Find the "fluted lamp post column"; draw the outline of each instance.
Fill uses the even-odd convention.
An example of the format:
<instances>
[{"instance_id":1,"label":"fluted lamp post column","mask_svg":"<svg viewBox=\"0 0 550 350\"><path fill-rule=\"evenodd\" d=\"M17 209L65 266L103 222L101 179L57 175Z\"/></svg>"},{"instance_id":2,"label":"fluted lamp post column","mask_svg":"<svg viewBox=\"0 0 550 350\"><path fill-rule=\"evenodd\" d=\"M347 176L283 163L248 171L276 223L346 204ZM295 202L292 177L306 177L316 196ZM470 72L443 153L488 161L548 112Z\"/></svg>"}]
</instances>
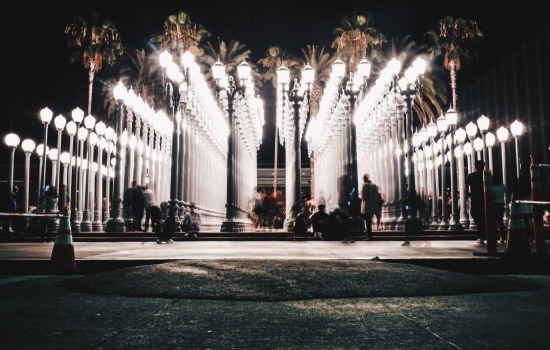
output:
<instances>
[{"instance_id":1,"label":"fluted lamp post column","mask_svg":"<svg viewBox=\"0 0 550 350\"><path fill-rule=\"evenodd\" d=\"M450 134L450 157L449 161L450 165L450 177L451 185L450 183L451 193L451 219L449 223L449 230L457 231L462 229L459 219L458 201L457 194L457 175L455 151L455 131L457 123L458 116L456 111L451 107L445 114L449 128Z\"/></svg>"},{"instance_id":2,"label":"fluted lamp post column","mask_svg":"<svg viewBox=\"0 0 550 350\"><path fill-rule=\"evenodd\" d=\"M464 155L465 155L464 144L466 137L466 131L462 128L458 128L455 132L455 137L460 147L454 151L456 151L455 158L458 153L461 158L457 158L458 162L458 185L460 196L460 217L459 222L462 228L469 226L469 221L467 207L466 208L467 200L465 184L465 178Z\"/></svg>"},{"instance_id":3,"label":"fluted lamp post column","mask_svg":"<svg viewBox=\"0 0 550 350\"><path fill-rule=\"evenodd\" d=\"M448 128L448 124L446 119L444 115L441 115L437 120L437 128L440 133L441 147L441 198L442 202L441 209L441 220L439 225L438 230L445 230L449 229L449 222L447 213L446 196L446 176L445 145L446 141L445 138L445 134Z\"/></svg>"},{"instance_id":4,"label":"fluted lamp post column","mask_svg":"<svg viewBox=\"0 0 550 350\"><path fill-rule=\"evenodd\" d=\"M516 166L516 181L517 181L516 185L517 195L520 195L520 179L521 167L521 163L518 138L522 135L523 131L523 124L519 120L515 120L510 126L511 131L513 138L514 136L515 144Z\"/></svg>"},{"instance_id":5,"label":"fluted lamp post column","mask_svg":"<svg viewBox=\"0 0 550 350\"><path fill-rule=\"evenodd\" d=\"M501 149L501 159L502 177L502 181L506 189L508 190L506 159L506 146L505 144L509 136L509 132L507 128L502 125L496 132L498 140L499 140ZM506 227L508 227L508 207L507 190L504 193L504 216L503 221Z\"/></svg>"},{"instance_id":6,"label":"fluted lamp post column","mask_svg":"<svg viewBox=\"0 0 550 350\"><path fill-rule=\"evenodd\" d=\"M70 185L71 183L71 202L72 206L71 215L71 228L73 232L78 233L80 232L80 222L78 218L78 199L79 193L80 169L81 163L80 165L79 151L80 143L78 137L78 133L79 129L84 117L84 112L81 108L77 107L72 110L71 114L72 120L75 125L75 135L77 136L74 141L76 144L74 156L74 181L71 177ZM71 169L73 166L73 164L71 164Z\"/></svg>"},{"instance_id":7,"label":"fluted lamp post column","mask_svg":"<svg viewBox=\"0 0 550 350\"><path fill-rule=\"evenodd\" d=\"M281 66L277 72L277 82L283 86L283 92L286 96L292 105L294 113L293 120L293 132L294 170L293 178L294 182L294 189L291 213L292 217L286 219L286 226L290 231L293 227L293 221L301 210L302 205L301 190L301 150L300 109L305 100L308 102L311 86L314 80L314 70L308 63L301 71L302 77L300 81L295 77L292 90L289 90L290 76L290 72L287 67Z\"/></svg>"},{"instance_id":8,"label":"fluted lamp post column","mask_svg":"<svg viewBox=\"0 0 550 350\"><path fill-rule=\"evenodd\" d=\"M227 106L229 133L228 138L227 167L226 215L225 221L222 223L221 232L240 232L239 223L235 221L236 215L236 186L234 170L235 152L235 138L234 111L235 113L234 105L236 94L244 94L246 86L245 82L248 77L250 77L251 69L250 65L244 60L238 65L237 70L238 77L241 81L241 85L237 87L234 77L226 74L226 66L218 59L212 67L213 76L216 81L218 90L221 94L223 92L227 98Z\"/></svg>"},{"instance_id":9,"label":"fluted lamp post column","mask_svg":"<svg viewBox=\"0 0 550 350\"><path fill-rule=\"evenodd\" d=\"M115 164L112 198L110 202L111 208L111 214L106 226L106 232L126 232L124 220L121 216L121 176L122 152L124 148L122 144L122 132L124 112L124 99L127 93L127 90L120 80L117 85L113 90L113 94L117 104L117 117L115 125L116 132L115 143L116 141L115 154L116 159Z\"/></svg>"},{"instance_id":10,"label":"fluted lamp post column","mask_svg":"<svg viewBox=\"0 0 550 350\"><path fill-rule=\"evenodd\" d=\"M65 117L61 114L59 114L54 119L53 118L55 127L58 133L57 138L57 145L58 155L62 154L61 153L61 145L62 133L65 127L66 123L67 122ZM56 167L56 175L57 173L55 184L57 190L60 191L61 164L60 159L58 159ZM61 191L60 194L61 196Z\"/></svg>"},{"instance_id":11,"label":"fluted lamp post column","mask_svg":"<svg viewBox=\"0 0 550 350\"><path fill-rule=\"evenodd\" d=\"M30 191L29 187L30 181L30 158L36 146L34 141L30 139L26 139L22 142L21 146L25 154L25 172L24 176L25 176L24 180L25 186L24 209L24 213L28 213Z\"/></svg>"},{"instance_id":12,"label":"fluted lamp post column","mask_svg":"<svg viewBox=\"0 0 550 350\"><path fill-rule=\"evenodd\" d=\"M40 116L41 120L44 125L44 135L43 139L44 151L47 147L48 131L48 127L53 117L53 112L49 108L45 107L40 112ZM40 180L38 185L39 185L38 189L39 193L38 200L39 200L41 194L44 186L46 185L46 162L47 164L46 157L47 153L42 154L43 160Z\"/></svg>"},{"instance_id":13,"label":"fluted lamp post column","mask_svg":"<svg viewBox=\"0 0 550 350\"><path fill-rule=\"evenodd\" d=\"M159 55L159 60L162 67L163 94L165 98L170 98L170 106L172 109L172 125L173 123L171 146L171 165L170 169L171 173L170 180L170 205L169 214L164 225L164 230L173 235L174 232L179 232L181 229L178 213L178 181L180 181L180 141L181 116L179 111L180 107L180 103L184 103L186 99L187 81L189 73L187 70L190 61L194 60L194 56L187 50L181 57L181 64L184 68L183 73L179 65L173 61L172 55L169 52L165 51Z\"/></svg>"},{"instance_id":14,"label":"fluted lamp post column","mask_svg":"<svg viewBox=\"0 0 550 350\"><path fill-rule=\"evenodd\" d=\"M357 134L356 125L354 120L355 116L355 109L358 95L365 92L367 87L367 80L370 76L371 64L365 57L357 65L357 70L354 72L350 72L350 76L348 81L344 90L345 95L349 97L349 118L347 122L350 137L348 145L348 167L347 171L349 175L349 187L346 192L350 195L349 223L351 232L364 232L365 227L365 223L360 214L360 209L361 205L359 197L359 181L357 155ZM342 60L340 66L345 67Z\"/></svg>"},{"instance_id":15,"label":"fluted lamp post column","mask_svg":"<svg viewBox=\"0 0 550 350\"><path fill-rule=\"evenodd\" d=\"M14 184L14 161L15 151L20 142L20 138L17 134L13 133L9 133L5 136L4 140L6 144L10 149L10 153L9 176L9 190L13 192Z\"/></svg>"},{"instance_id":16,"label":"fluted lamp post column","mask_svg":"<svg viewBox=\"0 0 550 350\"><path fill-rule=\"evenodd\" d=\"M423 225L421 219L417 217L417 212L418 194L416 190L416 185L415 172L413 159L414 148L412 144L413 136L413 105L416 92L422 90L422 83L426 67L426 61L417 56L412 66L405 71L405 76L398 81L401 92L406 98L407 107L405 125L405 139L406 145L404 145L406 152L406 158L408 173L407 203L409 207L408 213L405 222L405 230L423 230Z\"/></svg>"}]
</instances>

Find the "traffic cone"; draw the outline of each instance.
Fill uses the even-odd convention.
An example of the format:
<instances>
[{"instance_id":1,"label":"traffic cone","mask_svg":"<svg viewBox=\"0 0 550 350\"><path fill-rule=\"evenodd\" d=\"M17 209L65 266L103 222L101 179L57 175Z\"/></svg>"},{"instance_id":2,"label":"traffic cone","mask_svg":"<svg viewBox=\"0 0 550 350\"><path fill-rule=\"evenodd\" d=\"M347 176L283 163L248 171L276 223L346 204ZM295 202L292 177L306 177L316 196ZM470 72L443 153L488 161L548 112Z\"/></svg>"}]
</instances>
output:
<instances>
[{"instance_id":1,"label":"traffic cone","mask_svg":"<svg viewBox=\"0 0 550 350\"><path fill-rule=\"evenodd\" d=\"M60 220L51 257L50 268L50 272L56 274L68 274L76 272L76 263L73 243L70 222L69 207L64 205L62 212L63 215Z\"/></svg>"}]
</instances>

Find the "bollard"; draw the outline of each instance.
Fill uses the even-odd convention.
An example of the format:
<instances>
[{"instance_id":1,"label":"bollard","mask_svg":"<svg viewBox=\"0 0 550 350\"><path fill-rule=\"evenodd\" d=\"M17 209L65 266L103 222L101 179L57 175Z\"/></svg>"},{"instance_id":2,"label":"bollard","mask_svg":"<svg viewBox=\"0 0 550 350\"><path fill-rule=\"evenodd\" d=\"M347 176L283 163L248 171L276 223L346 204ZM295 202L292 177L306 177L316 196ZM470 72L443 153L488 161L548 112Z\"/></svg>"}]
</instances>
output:
<instances>
[{"instance_id":1,"label":"bollard","mask_svg":"<svg viewBox=\"0 0 550 350\"><path fill-rule=\"evenodd\" d=\"M64 205L62 212L63 215L60 220L51 257L50 266L50 272L56 274L68 274L76 272L76 263L73 243L70 222L69 207Z\"/></svg>"},{"instance_id":2,"label":"bollard","mask_svg":"<svg viewBox=\"0 0 550 350\"><path fill-rule=\"evenodd\" d=\"M505 252L509 254L518 255L526 255L531 253L529 241L526 233L526 229L525 224L523 218L523 213L520 212L519 208L519 204L515 202L513 193L511 199L510 218L508 228Z\"/></svg>"},{"instance_id":3,"label":"bollard","mask_svg":"<svg viewBox=\"0 0 550 350\"><path fill-rule=\"evenodd\" d=\"M545 242L543 220L543 210L542 206L533 204L533 226L534 230L533 234L534 240L534 254L541 256L546 254L545 249ZM537 159L535 155L531 155L530 175L531 189L531 197L532 201L539 201L542 196L541 192L540 173L540 165L535 164Z\"/></svg>"},{"instance_id":4,"label":"bollard","mask_svg":"<svg viewBox=\"0 0 550 350\"><path fill-rule=\"evenodd\" d=\"M493 201L492 184L492 175L491 170L484 170L483 175L484 202L485 208L485 224L486 230L487 252L490 253L497 253L496 237L497 233L496 221L494 213Z\"/></svg>"}]
</instances>

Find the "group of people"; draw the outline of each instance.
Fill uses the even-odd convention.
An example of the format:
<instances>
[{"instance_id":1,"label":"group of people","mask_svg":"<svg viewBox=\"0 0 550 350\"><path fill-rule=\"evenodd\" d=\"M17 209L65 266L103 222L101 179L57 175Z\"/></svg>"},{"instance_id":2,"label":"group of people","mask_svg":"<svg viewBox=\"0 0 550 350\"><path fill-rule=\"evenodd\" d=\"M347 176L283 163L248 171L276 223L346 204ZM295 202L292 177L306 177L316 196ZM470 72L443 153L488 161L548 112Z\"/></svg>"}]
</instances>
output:
<instances>
[{"instance_id":1,"label":"group of people","mask_svg":"<svg viewBox=\"0 0 550 350\"><path fill-rule=\"evenodd\" d=\"M173 241L171 234L171 230L164 230L161 222L163 210L168 216L169 205L163 205L157 201L155 194L148 185L142 186L138 185L136 181L133 181L131 186L124 192L123 203L127 218L127 226L129 230L147 232L150 225L152 230L157 236L157 243L172 243ZM197 237L202 222L200 214L195 211L195 204L191 203L189 209L184 216L181 225L181 229L185 234L186 237ZM144 226L142 228L142 223L144 214L145 216Z\"/></svg>"},{"instance_id":2,"label":"group of people","mask_svg":"<svg viewBox=\"0 0 550 350\"><path fill-rule=\"evenodd\" d=\"M295 237L299 236L305 237L311 229L315 238L326 240L338 240L351 243L355 242L351 236L350 227L350 218L347 212L337 205L329 214L326 210L326 202L321 198L315 212L314 206L305 202L294 220L293 232ZM381 210L384 200L379 190L378 186L371 181L369 175L365 174L363 177L363 183L361 189L361 218L366 222L366 234L364 240L373 240L373 223L380 229Z\"/></svg>"},{"instance_id":3,"label":"group of people","mask_svg":"<svg viewBox=\"0 0 550 350\"><path fill-rule=\"evenodd\" d=\"M249 198L248 202L247 215L250 221L250 225L253 230L257 231L261 230L282 229L285 216L285 211L284 200L281 190L272 195L268 194L263 188L259 190L255 186L253 192Z\"/></svg>"}]
</instances>

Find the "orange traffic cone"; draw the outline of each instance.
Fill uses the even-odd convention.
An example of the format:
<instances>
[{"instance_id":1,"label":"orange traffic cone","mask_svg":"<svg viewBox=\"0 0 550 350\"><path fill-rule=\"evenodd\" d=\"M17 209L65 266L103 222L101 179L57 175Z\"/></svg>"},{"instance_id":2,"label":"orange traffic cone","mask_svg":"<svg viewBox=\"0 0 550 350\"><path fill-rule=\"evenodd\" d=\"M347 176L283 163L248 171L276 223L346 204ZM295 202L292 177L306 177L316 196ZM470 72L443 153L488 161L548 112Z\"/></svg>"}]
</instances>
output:
<instances>
[{"instance_id":1,"label":"orange traffic cone","mask_svg":"<svg viewBox=\"0 0 550 350\"><path fill-rule=\"evenodd\" d=\"M76 272L76 263L72 237L70 223L69 206L64 206L62 212L63 216L61 216L51 257L50 268L50 272L56 274L68 274Z\"/></svg>"}]
</instances>

